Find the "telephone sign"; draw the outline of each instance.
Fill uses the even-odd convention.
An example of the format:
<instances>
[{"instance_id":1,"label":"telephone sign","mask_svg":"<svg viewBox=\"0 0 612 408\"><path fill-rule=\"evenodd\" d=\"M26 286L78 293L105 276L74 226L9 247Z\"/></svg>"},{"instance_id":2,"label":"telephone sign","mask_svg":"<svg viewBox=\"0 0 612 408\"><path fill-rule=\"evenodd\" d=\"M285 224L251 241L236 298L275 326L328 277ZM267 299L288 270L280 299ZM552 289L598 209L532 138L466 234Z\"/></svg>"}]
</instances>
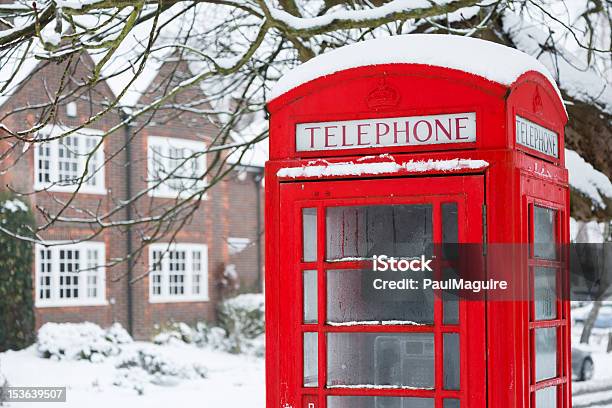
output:
<instances>
[{"instance_id":1,"label":"telephone sign","mask_svg":"<svg viewBox=\"0 0 612 408\"><path fill-rule=\"evenodd\" d=\"M558 158L559 156L558 134L538 124L517 115L516 118L516 142L521 145L537 151L546 155Z\"/></svg>"},{"instance_id":2,"label":"telephone sign","mask_svg":"<svg viewBox=\"0 0 612 408\"><path fill-rule=\"evenodd\" d=\"M407 117L368 119L331 122L307 123L301 123L296 125L296 151L335 150L358 148L375 148L395 146L412 146L448 143L468 143L476 141L476 115L473 111L465 113Z\"/></svg>"}]
</instances>

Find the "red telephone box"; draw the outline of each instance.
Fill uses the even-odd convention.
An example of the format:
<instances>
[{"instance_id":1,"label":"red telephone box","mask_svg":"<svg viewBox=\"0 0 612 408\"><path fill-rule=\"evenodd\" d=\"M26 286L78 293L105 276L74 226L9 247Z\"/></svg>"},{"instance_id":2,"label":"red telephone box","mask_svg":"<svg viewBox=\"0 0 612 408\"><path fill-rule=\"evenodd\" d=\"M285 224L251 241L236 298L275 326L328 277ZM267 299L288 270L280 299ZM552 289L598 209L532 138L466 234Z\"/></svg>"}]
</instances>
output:
<instances>
[{"instance_id":1,"label":"red telephone box","mask_svg":"<svg viewBox=\"0 0 612 408\"><path fill-rule=\"evenodd\" d=\"M568 285L562 253L538 244L568 243L569 195L563 140L567 116L557 90L542 70L529 69L516 73L511 83L499 83L486 74L492 66L513 63L518 51L472 39L461 39L474 47L494 47L498 57L470 71L402 60L365 65L345 60L341 69L327 66L348 55L339 50L308 62L290 75L303 81L287 88L267 104L270 114L270 159L266 166L266 246L267 408L366 408L571 407L569 303L562 294ZM513 286L532 295L528 299L482 300L449 299L434 291L417 291L409 296L382 298L362 283L372 255L413 256L427 254L431 245L446 242L478 244L513 243L531 247L528 258L513 273ZM454 46L435 36L426 36L436 49ZM324 76L318 76L311 67L319 67Z\"/></svg>"}]
</instances>

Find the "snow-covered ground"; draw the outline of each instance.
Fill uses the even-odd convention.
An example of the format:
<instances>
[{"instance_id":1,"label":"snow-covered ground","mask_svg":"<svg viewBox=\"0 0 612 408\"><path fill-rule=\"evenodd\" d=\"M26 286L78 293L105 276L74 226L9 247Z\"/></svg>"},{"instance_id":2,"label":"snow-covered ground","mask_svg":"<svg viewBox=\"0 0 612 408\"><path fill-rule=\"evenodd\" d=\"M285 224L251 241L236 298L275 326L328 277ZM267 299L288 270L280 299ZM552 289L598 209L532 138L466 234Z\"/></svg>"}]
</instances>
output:
<instances>
[{"instance_id":1,"label":"snow-covered ground","mask_svg":"<svg viewBox=\"0 0 612 408\"><path fill-rule=\"evenodd\" d=\"M242 407L265 408L264 359L247 354L231 354L211 347L185 343L174 340L162 345L145 342L125 342L116 344L121 351L108 357L99 356L91 361L65 357L61 360L41 358L37 344L24 350L0 353L0 370L12 386L67 386L67 403L61 407L76 407L107 408L111 407L150 408L165 408L169 406L214 408L219 407ZM609 329L595 328L589 345L578 345L582 326L578 322L572 329L572 344L591 352L595 365L594 379L585 382L573 381L574 408L599 407L612 408L612 353L606 353ZM125 378L121 386L116 385L123 371L116 366L139 350L146 350L163 362L175 367L188 367L197 366L206 368L206 379L193 376L189 379L171 378L171 381L156 381L145 372L137 369ZM586 315L590 305L574 309L573 316L579 318ZM36 407L37 403L13 403L6 406L15 408ZM69 344L71 348L76 349L76 344ZM136 391L140 386L142 392Z\"/></svg>"},{"instance_id":2,"label":"snow-covered ground","mask_svg":"<svg viewBox=\"0 0 612 408\"><path fill-rule=\"evenodd\" d=\"M24 350L0 353L0 369L7 378L11 386L67 386L67 403L60 406L79 408L111 408L116 407L145 408L192 407L205 408L228 407L244 407L263 408L265 404L264 362L263 358L244 355L235 355L220 351L177 342L161 346L148 343L137 342L123 345L121 355L110 357L99 363L93 363L87 360L71 361L66 360L58 361L40 358L34 346ZM202 379L182 380L176 385L168 386L145 383L142 396L134 389L112 385L117 377L116 365L125 354L143 348L154 350L171 358L178 363L187 364L198 363L208 369L207 378ZM13 403L6 406L17 408L38 407L39 403Z\"/></svg>"},{"instance_id":3,"label":"snow-covered ground","mask_svg":"<svg viewBox=\"0 0 612 408\"><path fill-rule=\"evenodd\" d=\"M594 363L594 374L593 379L586 381L574 381L572 385L573 399L573 408L602 407L612 408L612 352L607 354L608 338L608 333L612 328L594 328L588 345L580 344L580 338L582 331L582 323L575 323L572 327L572 344L573 346L590 352ZM572 319L585 319L592 305L588 304L572 310ZM605 316L612 310L609 306L604 306L600 312L600 317Z\"/></svg>"}]
</instances>

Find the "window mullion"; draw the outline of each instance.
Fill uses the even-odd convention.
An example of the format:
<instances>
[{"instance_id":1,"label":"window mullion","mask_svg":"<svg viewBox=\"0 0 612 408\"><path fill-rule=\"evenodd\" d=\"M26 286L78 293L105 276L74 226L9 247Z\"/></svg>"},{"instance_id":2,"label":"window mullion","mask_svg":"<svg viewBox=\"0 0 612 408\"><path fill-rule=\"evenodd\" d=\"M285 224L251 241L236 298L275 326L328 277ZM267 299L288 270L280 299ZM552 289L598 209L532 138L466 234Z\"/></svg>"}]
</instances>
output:
<instances>
[{"instance_id":1,"label":"window mullion","mask_svg":"<svg viewBox=\"0 0 612 408\"><path fill-rule=\"evenodd\" d=\"M149 300L153 299L154 297L159 296L154 293L154 289L155 283L154 281L155 275L159 272L154 269L156 268L155 263L156 261L154 256L155 252L155 247L149 247L149 273L148 277L149 283Z\"/></svg>"},{"instance_id":2,"label":"window mullion","mask_svg":"<svg viewBox=\"0 0 612 408\"><path fill-rule=\"evenodd\" d=\"M208 298L209 294L208 275L209 275L208 268L208 246L204 246L201 256L201 267L200 271L201 277L201 281L200 283L202 292L202 296Z\"/></svg>"},{"instance_id":3,"label":"window mullion","mask_svg":"<svg viewBox=\"0 0 612 408\"><path fill-rule=\"evenodd\" d=\"M189 297L193 295L192 287L194 271L193 270L193 254L194 248L184 250L186 251L185 261L185 283L184 292L185 296Z\"/></svg>"},{"instance_id":4,"label":"window mullion","mask_svg":"<svg viewBox=\"0 0 612 408\"><path fill-rule=\"evenodd\" d=\"M50 298L51 302L55 302L59 301L59 261L57 251L57 247L50 247L50 260L49 264L51 269L50 274L51 272L51 296Z\"/></svg>"},{"instance_id":5,"label":"window mullion","mask_svg":"<svg viewBox=\"0 0 612 408\"><path fill-rule=\"evenodd\" d=\"M95 171L95 176L96 186L104 190L106 189L105 181L104 152L104 143L101 137L99 141L98 139L96 143L100 143L100 145L95 152L96 158L97 167L92 170Z\"/></svg>"},{"instance_id":6,"label":"window mullion","mask_svg":"<svg viewBox=\"0 0 612 408\"><path fill-rule=\"evenodd\" d=\"M162 265L161 282L162 287L161 288L161 293L164 298L169 297L169 284L170 262L170 251L166 248L164 257L161 264Z\"/></svg>"},{"instance_id":7,"label":"window mullion","mask_svg":"<svg viewBox=\"0 0 612 408\"><path fill-rule=\"evenodd\" d=\"M106 278L105 274L106 270L104 265L105 263L105 246L101 245L100 250L96 252L97 256L96 261L97 265L102 265L100 268L96 269L97 279L97 298L100 300L104 300L106 297Z\"/></svg>"},{"instance_id":8,"label":"window mullion","mask_svg":"<svg viewBox=\"0 0 612 408\"><path fill-rule=\"evenodd\" d=\"M206 187L207 185L206 177L205 175L207 170L206 167L207 163L206 156L207 155L203 154L197 159L201 161L201 169L202 177L200 181L201 181L202 187ZM207 147L208 146L204 145L204 151L207 151Z\"/></svg>"},{"instance_id":9,"label":"window mullion","mask_svg":"<svg viewBox=\"0 0 612 408\"><path fill-rule=\"evenodd\" d=\"M87 299L87 276L90 272L89 270L85 271L88 267L86 258L87 254L88 246L81 244L75 248L79 255L79 270L77 275L78 277L78 297L75 299L82 300Z\"/></svg>"},{"instance_id":10,"label":"window mullion","mask_svg":"<svg viewBox=\"0 0 612 408\"><path fill-rule=\"evenodd\" d=\"M77 146L76 152L77 156L77 171L79 175L79 178L83 176L85 169L86 157L85 153L87 150L86 143L87 145L87 137L83 135L78 134L74 134L76 140Z\"/></svg>"},{"instance_id":11,"label":"window mullion","mask_svg":"<svg viewBox=\"0 0 612 408\"><path fill-rule=\"evenodd\" d=\"M50 183L57 183L59 180L59 140L55 139L49 143L49 168L50 166L49 173Z\"/></svg>"},{"instance_id":12,"label":"window mullion","mask_svg":"<svg viewBox=\"0 0 612 408\"><path fill-rule=\"evenodd\" d=\"M169 190L167 185L168 181L168 172L171 171L169 166L171 161L169 157L170 151L169 146L164 146L160 148L160 153L162 157L160 159L163 171L163 175L161 178L163 180L159 186L160 190L164 195L168 194L168 190Z\"/></svg>"}]
</instances>

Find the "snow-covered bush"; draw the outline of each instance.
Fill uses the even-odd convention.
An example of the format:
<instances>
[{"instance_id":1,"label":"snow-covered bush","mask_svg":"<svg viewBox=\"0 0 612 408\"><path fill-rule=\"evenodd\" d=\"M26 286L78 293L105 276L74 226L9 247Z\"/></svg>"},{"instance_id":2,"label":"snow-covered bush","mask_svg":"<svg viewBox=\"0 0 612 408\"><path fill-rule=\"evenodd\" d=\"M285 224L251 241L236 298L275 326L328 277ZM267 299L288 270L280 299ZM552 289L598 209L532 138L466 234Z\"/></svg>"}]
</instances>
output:
<instances>
[{"instance_id":1,"label":"snow-covered bush","mask_svg":"<svg viewBox=\"0 0 612 408\"><path fill-rule=\"evenodd\" d=\"M203 366L197 363L189 364L183 364L172 359L152 347L148 347L135 350L123 357L116 367L118 371L113 383L118 386L132 388L142 394L146 383L152 383L158 385L176 385L182 380L206 378L207 374L207 369Z\"/></svg>"},{"instance_id":2,"label":"snow-covered bush","mask_svg":"<svg viewBox=\"0 0 612 408\"><path fill-rule=\"evenodd\" d=\"M121 324L116 322L112 326L106 330L105 338L111 342L115 344L125 344L132 343L133 340L129 333L123 328Z\"/></svg>"},{"instance_id":3,"label":"snow-covered bush","mask_svg":"<svg viewBox=\"0 0 612 408\"><path fill-rule=\"evenodd\" d=\"M264 298L262 294L243 294L230 299L224 300L219 306L218 312L219 326L226 331L229 344L227 351L234 353L249 352L256 354L263 354L263 335L265 330L264 311Z\"/></svg>"},{"instance_id":4,"label":"snow-covered bush","mask_svg":"<svg viewBox=\"0 0 612 408\"><path fill-rule=\"evenodd\" d=\"M208 347L233 353L246 353L258 356L263 356L265 348L264 298L262 294L244 294L225 300L220 303L218 310L218 326L213 326L204 322L198 322L194 328L184 323L172 323L162 326L154 337L153 342L160 345L178 342L197 345L203 347Z\"/></svg>"},{"instance_id":5,"label":"snow-covered bush","mask_svg":"<svg viewBox=\"0 0 612 408\"><path fill-rule=\"evenodd\" d=\"M185 323L181 322L179 323L173 323L160 327L157 334L153 337L153 344L161 345L181 343L192 344L202 347L208 347L224 351L229 351L233 349L233 343L229 337L225 329L211 325L205 322L198 322L194 329Z\"/></svg>"},{"instance_id":6,"label":"snow-covered bush","mask_svg":"<svg viewBox=\"0 0 612 408\"><path fill-rule=\"evenodd\" d=\"M213 326L205 322L198 322L195 329L197 340L197 344L201 347L209 347L215 349L226 351L231 350L231 343L228 337L226 330L220 327Z\"/></svg>"},{"instance_id":7,"label":"snow-covered bush","mask_svg":"<svg viewBox=\"0 0 612 408\"><path fill-rule=\"evenodd\" d=\"M185 323L181 322L173 322L166 326L162 326L159 331L160 332L153 337L153 342L160 345L175 342L181 342L189 344L198 343L200 337L198 331L193 329Z\"/></svg>"},{"instance_id":8,"label":"snow-covered bush","mask_svg":"<svg viewBox=\"0 0 612 408\"><path fill-rule=\"evenodd\" d=\"M113 381L113 385L120 387L133 389L140 395L144 394L146 383L147 383L148 373L144 370L138 367L132 367L128 368L120 368L118 369Z\"/></svg>"},{"instance_id":9,"label":"snow-covered bush","mask_svg":"<svg viewBox=\"0 0 612 408\"><path fill-rule=\"evenodd\" d=\"M96 324L88 322L83 323L47 323L41 327L38 333L37 349L40 357L58 360L89 360L93 362L98 362L112 355L120 354L120 344L128 343L132 341L128 333L117 322L106 331Z\"/></svg>"}]
</instances>

